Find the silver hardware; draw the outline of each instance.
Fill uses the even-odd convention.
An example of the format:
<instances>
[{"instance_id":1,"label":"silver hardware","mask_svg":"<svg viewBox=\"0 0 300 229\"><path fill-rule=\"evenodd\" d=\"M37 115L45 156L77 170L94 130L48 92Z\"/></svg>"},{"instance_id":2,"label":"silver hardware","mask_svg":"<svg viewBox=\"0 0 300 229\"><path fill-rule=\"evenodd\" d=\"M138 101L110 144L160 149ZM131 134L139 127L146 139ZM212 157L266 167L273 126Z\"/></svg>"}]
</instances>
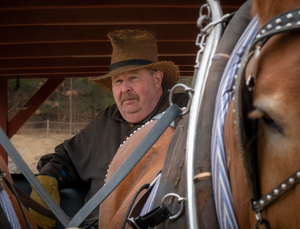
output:
<instances>
[{"instance_id":1,"label":"silver hardware","mask_svg":"<svg viewBox=\"0 0 300 229\"><path fill-rule=\"evenodd\" d=\"M279 191L280 190L276 189L273 191L275 193L273 194L277 196L279 193Z\"/></svg>"},{"instance_id":2,"label":"silver hardware","mask_svg":"<svg viewBox=\"0 0 300 229\"><path fill-rule=\"evenodd\" d=\"M181 214L183 210L184 206L184 202L186 201L186 198L180 197L178 194L174 193L168 193L170 194L166 194L162 199L162 202L160 203L164 204L165 200L169 197L175 197L177 198L177 202L180 203L181 206L179 212L176 214L169 217L169 219L174 220L172 219L177 219Z\"/></svg>"},{"instance_id":3,"label":"silver hardware","mask_svg":"<svg viewBox=\"0 0 300 229\"><path fill-rule=\"evenodd\" d=\"M286 18L287 16L287 19L292 19L293 18L293 14L292 13L288 13L290 14L287 14Z\"/></svg>"},{"instance_id":4,"label":"silver hardware","mask_svg":"<svg viewBox=\"0 0 300 229\"><path fill-rule=\"evenodd\" d=\"M272 196L271 195L267 195L266 197L269 202L272 198Z\"/></svg>"},{"instance_id":5,"label":"silver hardware","mask_svg":"<svg viewBox=\"0 0 300 229\"><path fill-rule=\"evenodd\" d=\"M209 22L211 21L211 12L210 8L208 4L203 4L200 9L199 13L199 17L197 21L197 28L198 26L201 30L203 28L204 22L204 21ZM207 14L203 14L203 10L206 6Z\"/></svg>"},{"instance_id":6,"label":"silver hardware","mask_svg":"<svg viewBox=\"0 0 300 229\"><path fill-rule=\"evenodd\" d=\"M259 39L261 36L261 34L257 34L256 38Z\"/></svg>"},{"instance_id":7,"label":"silver hardware","mask_svg":"<svg viewBox=\"0 0 300 229\"><path fill-rule=\"evenodd\" d=\"M297 26L300 26L300 21L298 21L297 24Z\"/></svg>"},{"instance_id":8,"label":"silver hardware","mask_svg":"<svg viewBox=\"0 0 300 229\"><path fill-rule=\"evenodd\" d=\"M187 222L190 228L197 229L199 228L198 225L196 201L196 197L194 183L194 156L196 152L196 136L198 125L197 125L199 117L199 111L203 102L203 96L204 90L212 60L212 58L216 51L217 46L223 32L221 23L215 26L209 31L210 33L206 40L206 46L202 56L201 57L201 61L197 60L199 64L194 68L198 67L197 74L193 83L193 87L195 90L192 101L188 126L186 146L186 158L185 162L186 166L186 196L188 200L186 204L186 208ZM212 21L218 20L222 15L222 9L219 1L211 0L206 0L211 8L212 16Z\"/></svg>"},{"instance_id":9,"label":"silver hardware","mask_svg":"<svg viewBox=\"0 0 300 229\"><path fill-rule=\"evenodd\" d=\"M161 173L159 173L156 177L151 183L152 184L150 184L148 189L156 184L157 180L161 177Z\"/></svg>"},{"instance_id":10,"label":"silver hardware","mask_svg":"<svg viewBox=\"0 0 300 229\"><path fill-rule=\"evenodd\" d=\"M248 76L246 83L247 86L249 91L253 91L254 90L254 86L256 81L254 73L254 63L259 54L260 54L261 46L257 46L254 53L250 68L250 76ZM251 86L250 84L251 82Z\"/></svg>"},{"instance_id":11,"label":"silver hardware","mask_svg":"<svg viewBox=\"0 0 300 229\"><path fill-rule=\"evenodd\" d=\"M255 79L253 75L250 75L247 77L246 84L249 89L249 91L252 91L253 89L253 85L250 85L251 81L252 81L252 79L255 84Z\"/></svg>"},{"instance_id":12,"label":"silver hardware","mask_svg":"<svg viewBox=\"0 0 300 229\"><path fill-rule=\"evenodd\" d=\"M136 223L133 217L129 218L128 217L128 221L130 221L137 229L141 229L140 228Z\"/></svg>"},{"instance_id":13,"label":"silver hardware","mask_svg":"<svg viewBox=\"0 0 300 229\"><path fill-rule=\"evenodd\" d=\"M257 219L260 223L262 220L262 218L260 212L259 212L255 213L256 220Z\"/></svg>"},{"instance_id":14,"label":"silver hardware","mask_svg":"<svg viewBox=\"0 0 300 229\"><path fill-rule=\"evenodd\" d=\"M279 18L278 19L277 18L275 22L277 23L275 24L280 24L281 23L281 19Z\"/></svg>"},{"instance_id":15,"label":"silver hardware","mask_svg":"<svg viewBox=\"0 0 300 229\"><path fill-rule=\"evenodd\" d=\"M270 24L268 24L267 27L267 29L270 29L268 30L272 29L272 25Z\"/></svg>"},{"instance_id":16,"label":"silver hardware","mask_svg":"<svg viewBox=\"0 0 300 229\"><path fill-rule=\"evenodd\" d=\"M281 26L276 26L276 30L280 30L281 28Z\"/></svg>"},{"instance_id":17,"label":"silver hardware","mask_svg":"<svg viewBox=\"0 0 300 229\"><path fill-rule=\"evenodd\" d=\"M287 23L286 26L287 27L289 28L292 27L292 23Z\"/></svg>"},{"instance_id":18,"label":"silver hardware","mask_svg":"<svg viewBox=\"0 0 300 229\"><path fill-rule=\"evenodd\" d=\"M191 88L185 85L186 84L179 83L172 87L172 88L169 95L169 102L170 106L173 105L172 99L173 97L174 92L177 87L182 87L184 88L184 92L189 94L189 99L188 103L186 107L186 110L181 113L181 115L185 115L185 114L189 113L191 105L193 95L194 89Z\"/></svg>"},{"instance_id":19,"label":"silver hardware","mask_svg":"<svg viewBox=\"0 0 300 229\"><path fill-rule=\"evenodd\" d=\"M207 3L200 8L200 16L197 23L197 26L201 28L200 32L197 36L196 41L196 46L199 46L200 48L200 49L197 54L195 68L198 68L200 64L198 60L199 60L200 54L203 53L204 50L206 45L207 44L203 42L205 41L207 36L210 34L212 28L216 25L222 22L228 17L231 15L229 14L227 14L217 20L210 22L211 21L210 14L210 9L208 6L208 15L202 15L202 12L203 6L207 6ZM204 20L208 22L208 24L202 29ZM199 43L200 38L201 36L201 40Z\"/></svg>"},{"instance_id":20,"label":"silver hardware","mask_svg":"<svg viewBox=\"0 0 300 229\"><path fill-rule=\"evenodd\" d=\"M222 22L227 18L231 15L230 14L226 14L224 15L220 18L219 19L212 22L208 24L205 28L201 30L202 33L206 33L209 29L218 24Z\"/></svg>"},{"instance_id":21,"label":"silver hardware","mask_svg":"<svg viewBox=\"0 0 300 229\"><path fill-rule=\"evenodd\" d=\"M199 46L200 49L198 50L196 60L196 65L193 67L198 68L199 68L200 64L200 54L202 54L206 45L204 42L206 38L207 34L203 33L202 30L204 26L204 24L205 20L208 24L211 20L211 12L210 8L208 4L205 4L201 6L199 14L199 17L197 21L197 27L201 28L200 29L200 33L197 35L196 42L196 46ZM208 13L205 16L203 13L203 9L206 7ZM201 36L201 40L199 43L200 38Z\"/></svg>"},{"instance_id":22,"label":"silver hardware","mask_svg":"<svg viewBox=\"0 0 300 229\"><path fill-rule=\"evenodd\" d=\"M282 190L286 190L287 187L286 184L282 184L281 187Z\"/></svg>"},{"instance_id":23,"label":"silver hardware","mask_svg":"<svg viewBox=\"0 0 300 229\"><path fill-rule=\"evenodd\" d=\"M290 184L293 184L295 180L292 178L290 178L289 181Z\"/></svg>"},{"instance_id":24,"label":"silver hardware","mask_svg":"<svg viewBox=\"0 0 300 229\"><path fill-rule=\"evenodd\" d=\"M300 178L300 172L297 172L297 177Z\"/></svg>"},{"instance_id":25,"label":"silver hardware","mask_svg":"<svg viewBox=\"0 0 300 229\"><path fill-rule=\"evenodd\" d=\"M264 200L260 200L259 202L262 207L265 203Z\"/></svg>"},{"instance_id":26,"label":"silver hardware","mask_svg":"<svg viewBox=\"0 0 300 229\"><path fill-rule=\"evenodd\" d=\"M263 29L261 32L263 34L267 31Z\"/></svg>"}]
</instances>

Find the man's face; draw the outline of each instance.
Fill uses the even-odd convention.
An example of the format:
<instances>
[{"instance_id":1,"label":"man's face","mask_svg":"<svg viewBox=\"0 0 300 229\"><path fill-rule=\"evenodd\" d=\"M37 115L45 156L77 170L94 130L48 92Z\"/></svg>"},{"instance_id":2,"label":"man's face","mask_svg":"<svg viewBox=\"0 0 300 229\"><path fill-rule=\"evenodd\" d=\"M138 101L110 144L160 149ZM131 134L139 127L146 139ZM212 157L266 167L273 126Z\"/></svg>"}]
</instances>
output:
<instances>
[{"instance_id":1,"label":"man's face","mask_svg":"<svg viewBox=\"0 0 300 229\"><path fill-rule=\"evenodd\" d=\"M147 69L138 69L119 74L112 77L112 90L116 104L122 116L126 121L134 123L142 120L146 117L153 111L157 104L159 100L162 93L162 89L161 85L163 74L161 71L154 72L153 76L149 73Z\"/></svg>"}]
</instances>

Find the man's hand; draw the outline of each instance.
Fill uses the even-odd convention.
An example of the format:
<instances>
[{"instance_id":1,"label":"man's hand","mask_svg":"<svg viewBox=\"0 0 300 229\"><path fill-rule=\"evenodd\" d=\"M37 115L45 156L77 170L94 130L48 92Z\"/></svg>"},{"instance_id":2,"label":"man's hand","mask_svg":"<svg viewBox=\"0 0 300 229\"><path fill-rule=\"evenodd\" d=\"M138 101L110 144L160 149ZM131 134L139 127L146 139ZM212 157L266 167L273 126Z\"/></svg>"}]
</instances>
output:
<instances>
[{"instance_id":1,"label":"man's hand","mask_svg":"<svg viewBox=\"0 0 300 229\"><path fill-rule=\"evenodd\" d=\"M57 180L53 177L45 175L40 175L36 177L45 188L59 206L60 203L60 197L58 189L58 184ZM29 211L35 222L39 227L46 229L50 229L54 227L56 223L56 221L52 219L46 217L38 213L31 209L29 209ZM31 198L43 206L49 209L49 208L45 203L40 197L34 189L32 189L32 192L30 196Z\"/></svg>"}]
</instances>

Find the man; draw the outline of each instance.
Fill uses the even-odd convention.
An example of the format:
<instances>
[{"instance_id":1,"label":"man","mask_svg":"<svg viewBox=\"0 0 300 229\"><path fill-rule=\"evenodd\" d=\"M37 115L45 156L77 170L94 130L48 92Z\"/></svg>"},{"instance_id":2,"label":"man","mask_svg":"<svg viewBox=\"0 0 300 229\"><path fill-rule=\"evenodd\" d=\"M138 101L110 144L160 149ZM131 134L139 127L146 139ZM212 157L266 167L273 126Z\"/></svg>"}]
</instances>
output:
<instances>
[{"instance_id":1,"label":"man","mask_svg":"<svg viewBox=\"0 0 300 229\"><path fill-rule=\"evenodd\" d=\"M57 146L54 154L44 155L40 160L37 167L39 172L38 179L59 204L60 199L58 190L82 181L89 182L91 186L89 192L86 197L86 202L103 186L107 169L118 148L128 136L156 115L161 113L167 109L169 105L168 99L169 95L168 89L175 85L179 77L179 69L174 63L166 61L158 62L156 39L152 32L145 30L119 30L108 33L108 36L111 41L113 49L110 70L108 74L90 79L97 84L112 92L116 103L98 114L79 134ZM51 228L55 225L55 221L42 216L32 210L30 210L38 225L44 228ZM173 102L182 107L186 106L188 99L187 94L174 94L173 98ZM42 202L34 190L30 196L39 202ZM99 209L96 209L90 216L97 216Z\"/></svg>"}]
</instances>

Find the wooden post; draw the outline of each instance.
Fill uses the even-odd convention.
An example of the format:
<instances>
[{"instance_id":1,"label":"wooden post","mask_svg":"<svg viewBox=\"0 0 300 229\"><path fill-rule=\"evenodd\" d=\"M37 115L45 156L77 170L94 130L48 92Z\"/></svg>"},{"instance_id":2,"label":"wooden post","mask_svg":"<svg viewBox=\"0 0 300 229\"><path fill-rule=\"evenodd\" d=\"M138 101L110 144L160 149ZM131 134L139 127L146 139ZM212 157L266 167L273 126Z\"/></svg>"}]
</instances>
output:
<instances>
[{"instance_id":1,"label":"wooden post","mask_svg":"<svg viewBox=\"0 0 300 229\"><path fill-rule=\"evenodd\" d=\"M8 81L6 78L2 77L0 77L0 119L0 125L4 132L8 135ZM4 160L6 163L7 165L8 163L8 157L6 152L0 144L0 155Z\"/></svg>"},{"instance_id":2,"label":"wooden post","mask_svg":"<svg viewBox=\"0 0 300 229\"><path fill-rule=\"evenodd\" d=\"M7 131L9 138L11 138L31 116L42 104L55 90L59 85L63 82L64 78L49 78L32 97L24 106L22 110L21 108L16 115L9 121L8 126L8 131Z\"/></svg>"},{"instance_id":3,"label":"wooden post","mask_svg":"<svg viewBox=\"0 0 300 229\"><path fill-rule=\"evenodd\" d=\"M69 133L72 134L72 115L73 117L72 110L72 99L73 89L73 85L72 78L70 78L70 116L69 121L70 119Z\"/></svg>"}]
</instances>

